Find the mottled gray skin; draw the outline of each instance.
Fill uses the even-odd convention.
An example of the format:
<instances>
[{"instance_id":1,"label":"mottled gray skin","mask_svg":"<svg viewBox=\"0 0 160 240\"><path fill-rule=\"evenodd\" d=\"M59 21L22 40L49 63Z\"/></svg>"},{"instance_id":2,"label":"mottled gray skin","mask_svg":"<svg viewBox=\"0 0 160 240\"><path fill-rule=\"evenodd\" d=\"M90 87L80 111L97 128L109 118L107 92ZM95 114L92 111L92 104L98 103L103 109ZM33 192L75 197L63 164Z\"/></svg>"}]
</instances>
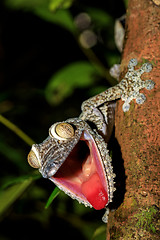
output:
<instances>
[{"instance_id":1,"label":"mottled gray skin","mask_svg":"<svg viewBox=\"0 0 160 240\"><path fill-rule=\"evenodd\" d=\"M146 99L145 95L139 92L140 89L146 88L147 90L151 90L154 86L154 82L151 80L142 81L141 79L141 75L145 72L150 72L152 69L152 64L148 63L143 64L141 68L136 70L134 68L137 64L138 63L136 59L131 59L128 65L128 70L121 82L116 85L117 86L112 87L101 93L87 100L82 103L82 113L80 116L81 119L89 120L95 123L98 128L98 129L102 129L103 123L104 122L101 116L101 115L105 116L105 113L101 113L100 111L101 106L114 100L121 98L124 102L123 107L123 111L126 112L130 109L130 103L134 98L138 104L143 104ZM98 115L98 111L99 109L99 113Z\"/></svg>"},{"instance_id":2,"label":"mottled gray skin","mask_svg":"<svg viewBox=\"0 0 160 240\"><path fill-rule=\"evenodd\" d=\"M114 184L114 179L115 175L112 170L111 159L108 152L106 143L109 139L114 122L114 111L115 105L113 101L120 98L124 101L123 107L123 111L126 112L130 109L130 103L134 98L137 104L142 104L146 99L145 95L139 92L141 89L146 88L148 91L154 87L154 82L150 80L142 81L140 76L145 72L150 72L152 69L152 65L148 63L143 64L142 67L136 70L134 68L137 64L137 59L131 59L128 66L128 70L123 80L115 86L83 102L82 107L82 112L79 118L69 119L64 122L66 122L74 125L76 129L75 134L72 138L65 140L60 141L52 136L51 135L45 140L40 144L34 144L32 149L36 150L36 154L39 160L41 166L39 170L43 177L48 178L53 182L55 181L51 178L57 171L78 142L80 138L83 131L88 131L93 138L96 144L101 156L101 160L103 163L106 175L106 179L108 187L109 202L108 203L112 201L113 197L113 192L115 191ZM82 201L82 199L74 195L69 191L60 186L56 183L60 189L62 189L67 194L82 203L86 206L91 206L88 202ZM96 129L91 129L87 121L94 123ZM106 223L107 219L107 215L106 213L103 219Z\"/></svg>"}]
</instances>

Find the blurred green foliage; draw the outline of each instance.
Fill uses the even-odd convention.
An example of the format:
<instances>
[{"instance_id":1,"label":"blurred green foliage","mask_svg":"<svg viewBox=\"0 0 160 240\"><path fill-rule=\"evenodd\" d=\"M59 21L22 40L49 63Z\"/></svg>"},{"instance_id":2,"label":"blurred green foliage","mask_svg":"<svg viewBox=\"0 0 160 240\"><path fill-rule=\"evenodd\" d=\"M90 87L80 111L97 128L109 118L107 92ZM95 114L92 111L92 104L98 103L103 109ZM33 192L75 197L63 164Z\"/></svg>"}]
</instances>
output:
<instances>
[{"instance_id":1,"label":"blurred green foliage","mask_svg":"<svg viewBox=\"0 0 160 240\"><path fill-rule=\"evenodd\" d=\"M77 203L58 190L50 181L41 178L40 174L29 167L26 159L32 138L37 142L41 142L48 134L48 128L54 122L77 116L80 112L80 106L82 101L116 83L108 74L108 70L111 65L120 61L120 55L114 44L114 19L124 14L125 9L122 1L105 1L94 3L89 1L57 0L5 0L0 5L0 23L2 27L0 39L1 59L3 63L3 68L0 72L1 79L0 86L0 114L6 116L0 118L0 161L1 165L0 206L0 221L1 227L0 239L22 239L21 233L16 232L17 224L21 232L25 232L23 239L33 238L35 237L41 239L49 237L54 234L62 239L66 236L72 239L105 239L105 226L100 220L104 212L91 210ZM94 46L85 48L80 40L82 35L87 30L93 32L96 37ZM87 25L77 26L76 19L82 13L86 13L89 19ZM6 232L5 227L11 230Z\"/></svg>"},{"instance_id":2,"label":"blurred green foliage","mask_svg":"<svg viewBox=\"0 0 160 240\"><path fill-rule=\"evenodd\" d=\"M33 9L37 7L42 7L47 6L49 10L55 11L56 10L60 8L66 8L70 7L73 1L74 0L5 0L5 4L9 7L17 9L23 8L21 9Z\"/></svg>"},{"instance_id":3,"label":"blurred green foliage","mask_svg":"<svg viewBox=\"0 0 160 240\"><path fill-rule=\"evenodd\" d=\"M92 65L88 62L82 61L84 62L75 62L61 69L52 76L46 87L46 92L45 90L47 101L51 104L59 104L60 102L64 100L64 98L68 97L72 94L76 87L77 88L83 88L91 86L94 80L94 76L96 75L96 71Z\"/></svg>"},{"instance_id":4,"label":"blurred green foliage","mask_svg":"<svg viewBox=\"0 0 160 240\"><path fill-rule=\"evenodd\" d=\"M67 10L61 9L57 11L53 14L48 8L42 7L36 7L33 11L34 13L46 21L48 21L59 25L65 28L72 33L74 33L75 29L75 28L72 17L69 11Z\"/></svg>"},{"instance_id":5,"label":"blurred green foliage","mask_svg":"<svg viewBox=\"0 0 160 240\"><path fill-rule=\"evenodd\" d=\"M7 209L13 204L15 200L21 196L22 194L27 188L35 178L34 179L31 175L30 177L25 177L27 178L22 177L18 179L19 178L17 178L10 182L8 180L7 184L2 187L0 194L0 215L2 215L6 210ZM7 186L7 185L11 185L12 186Z\"/></svg>"},{"instance_id":6,"label":"blurred green foliage","mask_svg":"<svg viewBox=\"0 0 160 240\"><path fill-rule=\"evenodd\" d=\"M46 209L50 206L53 201L58 195L60 192L61 191L57 188L54 188L54 189L49 198L45 206Z\"/></svg>"}]
</instances>

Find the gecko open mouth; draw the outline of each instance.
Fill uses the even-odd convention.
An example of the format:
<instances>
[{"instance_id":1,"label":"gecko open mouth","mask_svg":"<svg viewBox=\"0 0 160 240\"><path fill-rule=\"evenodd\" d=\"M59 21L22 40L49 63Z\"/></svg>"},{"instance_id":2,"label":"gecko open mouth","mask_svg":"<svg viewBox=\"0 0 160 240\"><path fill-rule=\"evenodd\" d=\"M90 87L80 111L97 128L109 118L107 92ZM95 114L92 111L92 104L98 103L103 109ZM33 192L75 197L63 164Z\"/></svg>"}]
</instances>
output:
<instances>
[{"instance_id":1,"label":"gecko open mouth","mask_svg":"<svg viewBox=\"0 0 160 240\"><path fill-rule=\"evenodd\" d=\"M58 170L50 179L63 189L65 189L75 196L79 198L84 202L89 202L94 208L98 210L103 208L107 205L108 201L108 190L106 177L104 167L100 155L99 151L92 136L86 131L83 132L79 141L61 166Z\"/></svg>"}]
</instances>

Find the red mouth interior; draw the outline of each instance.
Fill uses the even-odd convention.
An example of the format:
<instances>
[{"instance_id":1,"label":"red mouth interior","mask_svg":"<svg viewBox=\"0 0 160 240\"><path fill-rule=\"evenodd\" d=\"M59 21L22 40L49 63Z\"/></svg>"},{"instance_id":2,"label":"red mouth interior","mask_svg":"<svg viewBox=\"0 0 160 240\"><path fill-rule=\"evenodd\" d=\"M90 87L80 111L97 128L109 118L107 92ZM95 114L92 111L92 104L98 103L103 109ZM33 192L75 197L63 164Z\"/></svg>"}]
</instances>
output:
<instances>
[{"instance_id":1,"label":"red mouth interior","mask_svg":"<svg viewBox=\"0 0 160 240\"><path fill-rule=\"evenodd\" d=\"M99 153L93 139L88 140L84 139L84 133L83 135L78 143L74 148L56 174L52 177L57 183L61 185L73 194L80 198L84 201L88 201L94 208L98 210L104 208L108 201L108 197L106 179L104 176L104 172L100 158Z\"/></svg>"}]
</instances>

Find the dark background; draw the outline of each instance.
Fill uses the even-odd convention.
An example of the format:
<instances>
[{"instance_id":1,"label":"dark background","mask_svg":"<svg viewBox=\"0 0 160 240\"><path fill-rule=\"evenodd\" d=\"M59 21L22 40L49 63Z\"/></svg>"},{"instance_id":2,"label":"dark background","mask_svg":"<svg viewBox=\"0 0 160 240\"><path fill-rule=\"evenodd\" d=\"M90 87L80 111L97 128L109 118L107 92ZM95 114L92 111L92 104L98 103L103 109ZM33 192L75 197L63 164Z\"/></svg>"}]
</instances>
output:
<instances>
[{"instance_id":1,"label":"dark background","mask_svg":"<svg viewBox=\"0 0 160 240\"><path fill-rule=\"evenodd\" d=\"M88 60L81 50L70 32L59 26L44 20L35 15L30 11L13 9L6 7L5 1L0 1L0 113L19 127L36 142L40 142L46 138L48 134L48 129L53 122L64 120L71 117L79 116L81 103L90 96L90 88L76 88L73 94L57 105L50 105L45 98L44 90L51 76L58 70L70 63L81 60ZM44 207L47 200L54 187L53 183L45 179L40 178L31 185L26 191L0 218L0 239L30 239L34 238L41 239L53 238L63 239L67 237L71 239L90 239L96 228L102 225L101 217L105 211L95 211L82 206L61 193L49 209L45 210ZM1 186L13 178L29 174L33 171L28 165L26 160L30 147L12 132L0 123L0 174ZM97 43L93 50L98 57L108 69L110 64L106 61L103 54L104 50L110 55L114 55L116 59L120 59L120 54L114 44L114 20L125 13L125 9L123 1L115 0L108 1L75 1L70 10L73 17L82 12L89 6L105 10L112 17L112 23L109 29L96 29L96 22L93 26L96 33L100 32L102 42ZM108 85L105 79L99 77L97 81L90 87L94 90L100 86ZM105 239L103 237L95 239ZM88 231L88 238L86 232L86 231Z\"/></svg>"}]
</instances>

